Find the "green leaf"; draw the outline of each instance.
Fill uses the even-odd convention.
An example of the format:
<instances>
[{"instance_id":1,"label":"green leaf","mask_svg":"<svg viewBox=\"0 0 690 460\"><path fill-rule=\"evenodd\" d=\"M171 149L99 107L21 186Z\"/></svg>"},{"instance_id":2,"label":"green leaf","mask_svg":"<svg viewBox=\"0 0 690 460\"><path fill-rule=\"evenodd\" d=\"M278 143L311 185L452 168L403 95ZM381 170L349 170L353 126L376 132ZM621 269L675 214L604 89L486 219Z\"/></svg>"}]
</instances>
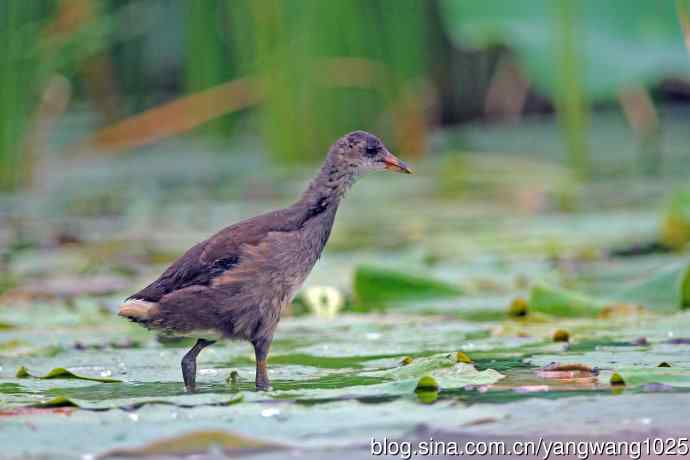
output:
<instances>
[{"instance_id":1,"label":"green leaf","mask_svg":"<svg viewBox=\"0 0 690 460\"><path fill-rule=\"evenodd\" d=\"M40 379L75 379L93 381L108 383L117 383L122 382L121 380L107 377L85 376L77 374L65 368L54 368L44 375L37 375L30 373L28 369L25 366L21 366L16 372L15 376L18 378L26 378L30 377Z\"/></svg>"},{"instance_id":2,"label":"green leaf","mask_svg":"<svg viewBox=\"0 0 690 460\"><path fill-rule=\"evenodd\" d=\"M535 366L543 367L557 361L564 365L573 364L581 364L600 369L629 369L633 368L648 369L656 368L663 362L669 363L673 368L682 369L690 368L689 346L683 345L675 345L664 343L655 343L642 347L625 345L621 346L597 346L595 350L584 352L578 352L567 355L561 354L538 354L525 359L526 363ZM668 332L667 328L661 327L657 334L661 336ZM683 328L686 324L680 323L678 327ZM645 331L653 336L652 330Z\"/></svg>"},{"instance_id":3,"label":"green leaf","mask_svg":"<svg viewBox=\"0 0 690 460\"><path fill-rule=\"evenodd\" d=\"M617 299L623 301L634 302L650 309L665 310L671 311L690 307L690 271L687 263L683 262L666 267L650 277L636 282L613 295Z\"/></svg>"},{"instance_id":4,"label":"green leaf","mask_svg":"<svg viewBox=\"0 0 690 460\"><path fill-rule=\"evenodd\" d=\"M0 331L8 331L16 328L16 325L2 321L0 321Z\"/></svg>"},{"instance_id":5,"label":"green leaf","mask_svg":"<svg viewBox=\"0 0 690 460\"><path fill-rule=\"evenodd\" d=\"M70 399L63 396L57 396L46 401L32 404L27 407L43 408L66 407L80 407L79 404Z\"/></svg>"},{"instance_id":6,"label":"green leaf","mask_svg":"<svg viewBox=\"0 0 690 460\"><path fill-rule=\"evenodd\" d=\"M92 401L79 398L79 394L77 390L74 396L58 395L44 401L29 404L23 407L49 408L47 407L76 407L89 410L98 410L119 409L131 411L139 409L145 406L158 405L173 406L186 409L205 406L230 406L244 401L244 394L240 393L229 399L227 395L214 395L202 394L184 395L180 397L172 398L133 398L111 399L103 401Z\"/></svg>"},{"instance_id":7,"label":"green leaf","mask_svg":"<svg viewBox=\"0 0 690 460\"><path fill-rule=\"evenodd\" d=\"M690 240L690 187L685 186L675 191L671 196L665 209L660 231L660 239L663 244L673 249L680 250L684 248Z\"/></svg>"},{"instance_id":8,"label":"green leaf","mask_svg":"<svg viewBox=\"0 0 690 460\"><path fill-rule=\"evenodd\" d=\"M168 455L181 456L206 452L213 448L234 451L246 449L254 452L258 449L274 449L280 447L279 445L237 434L223 431L196 431L155 441L141 447L114 449L103 454L103 458L118 457L163 456Z\"/></svg>"},{"instance_id":9,"label":"green leaf","mask_svg":"<svg viewBox=\"0 0 690 460\"><path fill-rule=\"evenodd\" d=\"M463 293L459 287L440 281L426 277L404 273L392 270L370 266L360 266L355 271L353 291L356 300L360 306L375 306L394 301L456 297Z\"/></svg>"},{"instance_id":10,"label":"green leaf","mask_svg":"<svg viewBox=\"0 0 690 460\"><path fill-rule=\"evenodd\" d=\"M592 297L585 294L540 283L535 284L531 289L528 303L530 311L535 311L563 317L595 316L606 306L618 303L631 303L640 305L651 310L672 311L690 306L690 271L686 261L668 266L648 277L634 281L603 298Z\"/></svg>"},{"instance_id":11,"label":"green leaf","mask_svg":"<svg viewBox=\"0 0 690 460\"><path fill-rule=\"evenodd\" d=\"M652 2L645 0L611 0L604 2L593 0L584 0L572 3L575 7L569 18L578 36L577 57L582 64L584 89L592 99L609 99L615 97L622 87L629 86L652 85L671 75L684 75L690 73L690 64L675 10L675 1ZM502 0L488 0L480 2L446 0L441 3L446 28L455 42L460 46L486 47L501 44L510 46L534 83L542 91L555 95L558 82L559 47L555 46L564 38L559 19L559 3L546 0L532 0L524 2L510 2Z\"/></svg>"},{"instance_id":12,"label":"green leaf","mask_svg":"<svg viewBox=\"0 0 690 460\"><path fill-rule=\"evenodd\" d=\"M587 316L592 317L597 315L606 304L611 303L603 300L587 296L581 293L552 286L540 283L533 286L530 292L528 303L530 311L545 313L556 316L569 317Z\"/></svg>"},{"instance_id":13,"label":"green leaf","mask_svg":"<svg viewBox=\"0 0 690 460\"><path fill-rule=\"evenodd\" d=\"M459 388L469 385L482 385L495 383L505 376L492 369L480 371L475 368L473 364L458 361L458 353L446 353L426 357L416 358L411 363L390 369L371 373L368 375L386 377L401 381L413 380L417 388L421 385L429 384L433 381L437 386L444 389Z\"/></svg>"},{"instance_id":14,"label":"green leaf","mask_svg":"<svg viewBox=\"0 0 690 460\"><path fill-rule=\"evenodd\" d=\"M603 380L612 384L623 384L627 387L633 387L655 383L665 384L677 387L690 387L690 368L662 367L653 367L649 368L641 367L625 367L623 368L617 368L613 374L602 376Z\"/></svg>"}]
</instances>

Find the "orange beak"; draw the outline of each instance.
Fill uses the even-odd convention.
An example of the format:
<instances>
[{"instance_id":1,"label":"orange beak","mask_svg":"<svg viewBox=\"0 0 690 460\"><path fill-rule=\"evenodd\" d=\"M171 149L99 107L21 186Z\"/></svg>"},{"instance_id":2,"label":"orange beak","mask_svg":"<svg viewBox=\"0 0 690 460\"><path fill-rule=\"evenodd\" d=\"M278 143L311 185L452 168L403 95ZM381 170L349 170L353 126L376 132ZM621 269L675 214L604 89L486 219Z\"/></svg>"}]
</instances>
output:
<instances>
[{"instance_id":1,"label":"orange beak","mask_svg":"<svg viewBox=\"0 0 690 460\"><path fill-rule=\"evenodd\" d=\"M386 151L383 160L386 170L408 174L413 174L413 170L406 164L390 152Z\"/></svg>"}]
</instances>

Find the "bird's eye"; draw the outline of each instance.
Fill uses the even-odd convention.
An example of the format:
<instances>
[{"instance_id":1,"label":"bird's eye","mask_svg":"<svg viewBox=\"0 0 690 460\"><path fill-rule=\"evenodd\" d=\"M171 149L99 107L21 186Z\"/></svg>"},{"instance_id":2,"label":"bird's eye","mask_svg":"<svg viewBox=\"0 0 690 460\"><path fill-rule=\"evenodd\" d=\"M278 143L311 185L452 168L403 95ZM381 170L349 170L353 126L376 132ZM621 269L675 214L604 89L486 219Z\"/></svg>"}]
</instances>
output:
<instances>
[{"instance_id":1,"label":"bird's eye","mask_svg":"<svg viewBox=\"0 0 690 460\"><path fill-rule=\"evenodd\" d=\"M366 147L366 155L371 156L375 156L377 153L379 149L378 146L372 145L370 145Z\"/></svg>"}]
</instances>

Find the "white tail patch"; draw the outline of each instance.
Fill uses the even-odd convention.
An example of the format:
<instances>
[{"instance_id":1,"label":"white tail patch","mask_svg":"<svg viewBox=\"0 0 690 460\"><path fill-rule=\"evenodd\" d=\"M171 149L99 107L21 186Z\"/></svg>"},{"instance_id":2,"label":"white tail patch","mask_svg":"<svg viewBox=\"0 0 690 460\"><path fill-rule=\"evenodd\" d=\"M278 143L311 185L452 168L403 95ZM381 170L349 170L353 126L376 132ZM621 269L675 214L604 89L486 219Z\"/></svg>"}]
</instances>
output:
<instances>
[{"instance_id":1,"label":"white tail patch","mask_svg":"<svg viewBox=\"0 0 690 460\"><path fill-rule=\"evenodd\" d=\"M118 314L120 316L136 320L149 320L157 308L157 304L139 299L130 299L120 306Z\"/></svg>"}]
</instances>

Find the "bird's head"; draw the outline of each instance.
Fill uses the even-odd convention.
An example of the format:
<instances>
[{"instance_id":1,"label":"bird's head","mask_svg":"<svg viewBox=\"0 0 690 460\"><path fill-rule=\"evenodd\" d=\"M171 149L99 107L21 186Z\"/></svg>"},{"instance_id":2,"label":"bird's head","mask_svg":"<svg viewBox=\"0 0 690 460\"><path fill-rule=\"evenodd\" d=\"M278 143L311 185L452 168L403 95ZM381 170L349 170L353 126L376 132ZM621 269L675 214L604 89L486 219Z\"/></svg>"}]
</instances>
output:
<instances>
[{"instance_id":1,"label":"bird's head","mask_svg":"<svg viewBox=\"0 0 690 460\"><path fill-rule=\"evenodd\" d=\"M331 155L336 162L341 165L356 170L359 174L371 171L381 171L385 170L409 174L413 173L412 169L398 158L387 150L382 141L374 135L364 131L354 131L340 138L334 145L331 150Z\"/></svg>"}]
</instances>

